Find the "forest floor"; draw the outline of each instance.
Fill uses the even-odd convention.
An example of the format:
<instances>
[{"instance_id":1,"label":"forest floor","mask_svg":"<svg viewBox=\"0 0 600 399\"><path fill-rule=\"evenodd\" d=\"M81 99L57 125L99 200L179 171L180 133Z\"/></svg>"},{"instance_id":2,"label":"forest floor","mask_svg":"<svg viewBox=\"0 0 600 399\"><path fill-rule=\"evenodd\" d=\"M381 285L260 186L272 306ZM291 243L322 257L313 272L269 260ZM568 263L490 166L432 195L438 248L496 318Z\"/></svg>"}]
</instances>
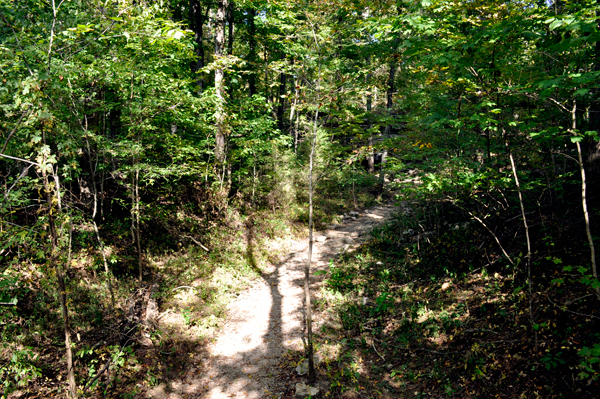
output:
<instances>
[{"instance_id":1,"label":"forest floor","mask_svg":"<svg viewBox=\"0 0 600 399\"><path fill-rule=\"evenodd\" d=\"M305 332L303 291L304 269L308 254L308 239L290 241L286 256L278 263L264 266L260 269L254 262L253 231L249 230L246 234L248 260L260 275L259 280L229 305L225 324L215 340L206 346L199 345L191 351L182 355L190 358L178 377L162 383L148 390L144 396L159 399L199 398L215 399L226 398L293 398L296 383L304 382L305 378L297 375L292 366L297 364L304 347ZM311 275L311 292L317 296L325 274L331 261L344 251L351 251L365 241L371 229L387 221L395 209L392 205L384 203L346 217L338 224L329 226L327 230L315 233L315 237ZM330 313L325 310L314 314L314 329L335 321L329 319ZM321 391L328 391L327 381L321 380Z\"/></svg>"}]
</instances>

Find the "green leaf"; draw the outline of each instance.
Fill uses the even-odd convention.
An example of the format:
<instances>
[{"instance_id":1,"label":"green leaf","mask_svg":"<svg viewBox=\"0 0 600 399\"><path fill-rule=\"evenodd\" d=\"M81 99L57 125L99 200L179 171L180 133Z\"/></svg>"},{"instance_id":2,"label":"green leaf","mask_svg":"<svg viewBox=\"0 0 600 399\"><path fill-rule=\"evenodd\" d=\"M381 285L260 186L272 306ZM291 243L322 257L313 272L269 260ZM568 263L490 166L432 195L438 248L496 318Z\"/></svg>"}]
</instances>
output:
<instances>
[{"instance_id":1,"label":"green leaf","mask_svg":"<svg viewBox=\"0 0 600 399\"><path fill-rule=\"evenodd\" d=\"M549 29L552 30L556 29L554 28L560 27L563 23L563 21L561 20L556 19L549 25Z\"/></svg>"}]
</instances>

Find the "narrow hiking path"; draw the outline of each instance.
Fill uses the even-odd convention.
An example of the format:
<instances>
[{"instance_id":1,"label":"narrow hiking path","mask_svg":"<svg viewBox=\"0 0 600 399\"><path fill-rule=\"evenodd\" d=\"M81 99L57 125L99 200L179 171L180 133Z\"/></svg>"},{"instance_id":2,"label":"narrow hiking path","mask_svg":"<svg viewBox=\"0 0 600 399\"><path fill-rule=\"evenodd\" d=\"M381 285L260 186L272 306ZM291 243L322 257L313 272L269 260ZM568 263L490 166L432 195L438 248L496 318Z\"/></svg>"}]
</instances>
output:
<instances>
[{"instance_id":1,"label":"narrow hiking path","mask_svg":"<svg viewBox=\"0 0 600 399\"><path fill-rule=\"evenodd\" d=\"M227 320L216 341L206 348L208 355L199 358L196 367L189 368L181 377L166 384L162 384L147 392L146 397L161 399L200 398L212 399L233 398L288 398L294 395L294 383L304 381L301 377L292 382L281 377L281 365L288 350L303 350L304 322L303 289L304 269L308 254L308 240L293 242L286 257L276 265L270 265L260 272L261 278L229 305ZM373 207L347 217L339 224L315 234L314 254L311 272L311 290L313 294L325 278L314 276L315 271L328 269L329 261L344 251L351 251L363 242L372 228L383 223L391 217L394 207L388 204ZM251 264L253 260L252 240L249 236L247 252ZM315 314L315 322L319 324L319 315Z\"/></svg>"}]
</instances>

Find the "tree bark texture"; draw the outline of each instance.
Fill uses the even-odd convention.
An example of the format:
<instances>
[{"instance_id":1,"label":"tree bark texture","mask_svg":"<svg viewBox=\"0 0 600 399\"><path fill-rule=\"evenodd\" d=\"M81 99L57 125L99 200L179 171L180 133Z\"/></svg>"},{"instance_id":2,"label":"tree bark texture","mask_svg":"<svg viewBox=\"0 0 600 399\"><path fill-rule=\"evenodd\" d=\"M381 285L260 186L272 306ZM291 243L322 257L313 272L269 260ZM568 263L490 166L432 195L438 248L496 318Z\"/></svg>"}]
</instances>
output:
<instances>
[{"instance_id":1,"label":"tree bark texture","mask_svg":"<svg viewBox=\"0 0 600 399\"><path fill-rule=\"evenodd\" d=\"M587 206L587 188L585 168L583 161L582 151L581 146L579 141L575 142L577 150L579 166L581 178L582 208L583 210L587 237L590 248L591 263L593 275L596 280L598 279L597 267L596 262L595 248L592 233L591 235L590 219ZM576 133L577 127L576 115L577 109L577 102L573 100L573 107L571 112L572 122L572 133ZM596 293L600 299L600 287L596 287Z\"/></svg>"},{"instance_id":2,"label":"tree bark texture","mask_svg":"<svg viewBox=\"0 0 600 399\"><path fill-rule=\"evenodd\" d=\"M215 156L217 162L222 164L225 160L226 137L225 114L225 96L224 73L224 69L222 64L222 60L225 41L224 27L226 21L228 6L228 0L219 0L217 12L215 48L215 60L218 64L215 73L215 89L217 100L217 108L215 113L216 133Z\"/></svg>"},{"instance_id":3,"label":"tree bark texture","mask_svg":"<svg viewBox=\"0 0 600 399\"><path fill-rule=\"evenodd\" d=\"M193 72L198 73L196 80L199 94L202 94L204 87L204 81L199 71L204 68L204 61L205 55L203 41L203 35L204 25L210 9L210 4L206 6L206 12L204 15L199 0L190 0L190 14L191 27L194 32L194 37L196 45L195 51L196 57L196 63L192 68Z\"/></svg>"},{"instance_id":4,"label":"tree bark texture","mask_svg":"<svg viewBox=\"0 0 600 399\"><path fill-rule=\"evenodd\" d=\"M68 312L66 292L66 285L64 279L63 271L59 264L58 233L55 220L54 209L55 202L57 205L59 200L55 199L60 197L60 192L56 191L56 197L52 194L53 190L51 185L44 164L41 169L48 206L48 222L52 247L51 260L51 264L55 271L57 278L59 293L59 297L64 327L65 345L67 365L67 378L69 386L69 393L72 398L77 399L77 388L74 374L72 349L71 344L71 339L70 322Z\"/></svg>"},{"instance_id":5,"label":"tree bark texture","mask_svg":"<svg viewBox=\"0 0 600 399\"><path fill-rule=\"evenodd\" d=\"M286 85L287 75L283 71L280 75L279 98L277 110L277 115L278 127L281 132L283 132L284 126L285 98L284 96L286 92Z\"/></svg>"},{"instance_id":6,"label":"tree bark texture","mask_svg":"<svg viewBox=\"0 0 600 399\"><path fill-rule=\"evenodd\" d=\"M257 56L256 45L256 28L255 24L256 10L254 9L249 9L248 12L249 36L248 42L249 48L248 60L249 60L251 72L248 78L248 94L251 98L256 92L256 60Z\"/></svg>"},{"instance_id":7,"label":"tree bark texture","mask_svg":"<svg viewBox=\"0 0 600 399\"><path fill-rule=\"evenodd\" d=\"M313 356L314 352L312 334L312 316L310 290L310 271L312 258L313 246L314 241L313 236L314 225L313 220L313 202L314 186L313 175L314 161L317 138L317 125L319 110L318 105L315 114L313 138L311 149L309 167L309 244L308 259L305 268L304 290L305 294L306 321L307 331L307 355L309 368L308 375L309 382L313 382L315 379L314 360Z\"/></svg>"},{"instance_id":8,"label":"tree bark texture","mask_svg":"<svg viewBox=\"0 0 600 399\"><path fill-rule=\"evenodd\" d=\"M230 0L228 5L227 22L228 29L227 52L228 56L233 54L234 27L234 15L235 5L233 1L234 0Z\"/></svg>"},{"instance_id":9,"label":"tree bark texture","mask_svg":"<svg viewBox=\"0 0 600 399\"><path fill-rule=\"evenodd\" d=\"M531 273L531 242L529 232L529 227L527 221L520 183L518 178L516 166L513 155L510 149L508 139L506 139L506 146L508 153L515 183L516 184L523 222L525 230L527 247L526 264L529 295L529 314L532 327L534 326L535 322L533 314L533 304L532 306L533 299L532 297L533 293ZM534 331L535 341L535 349L537 352L538 344L538 338L537 331ZM504 130L503 133L505 135Z\"/></svg>"},{"instance_id":10,"label":"tree bark texture","mask_svg":"<svg viewBox=\"0 0 600 399\"><path fill-rule=\"evenodd\" d=\"M375 169L374 155L373 150L373 144L374 144L372 131L373 125L371 118L372 104L372 94L370 85L371 77L370 72L367 76L367 92L366 103L367 121L367 125L369 137L368 141L369 153L367 157L368 169L368 173L374 173Z\"/></svg>"}]
</instances>

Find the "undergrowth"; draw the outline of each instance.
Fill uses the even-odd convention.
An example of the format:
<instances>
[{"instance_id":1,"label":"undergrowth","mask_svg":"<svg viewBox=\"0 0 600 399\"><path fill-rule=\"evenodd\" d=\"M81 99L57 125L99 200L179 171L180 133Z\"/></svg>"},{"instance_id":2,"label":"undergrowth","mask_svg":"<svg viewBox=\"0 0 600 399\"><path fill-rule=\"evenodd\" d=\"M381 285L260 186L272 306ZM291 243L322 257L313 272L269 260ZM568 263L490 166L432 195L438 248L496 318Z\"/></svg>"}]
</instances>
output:
<instances>
[{"instance_id":1,"label":"undergrowth","mask_svg":"<svg viewBox=\"0 0 600 399\"><path fill-rule=\"evenodd\" d=\"M104 263L93 228L88 222L76 218L69 251L67 242L60 261L64 263L73 343L75 376L82 397L112 396L117 397L135 397L150 388L170 379L182 370L192 367L205 355L205 345L216 337L224 320L228 303L260 276L265 268L279 261L291 240L306 236L306 207L302 174L282 167L276 177L282 184L276 184L265 178L256 184L254 197L242 191L226 201L196 184L156 198L143 198L147 204L143 226L143 282L141 290L137 278L137 252L125 212L116 205L110 207L101 228L110 275L104 273ZM22 254L21 259L4 272L2 282L10 288L10 299L18 301L16 307L1 308L0 379L4 396L36 394L52 397L64 394L67 385L63 378L64 336L54 273L43 258ZM369 176L362 172L341 172L320 181L318 200L322 224L332 222L337 216L358 207L364 207L371 201ZM112 309L107 284L109 277L113 285L116 308ZM149 304L156 303L155 313L148 320ZM354 182L354 191L347 190L349 182ZM70 264L66 264L70 252Z\"/></svg>"},{"instance_id":2,"label":"undergrowth","mask_svg":"<svg viewBox=\"0 0 600 399\"><path fill-rule=\"evenodd\" d=\"M523 229L518 220L508 223L505 212L489 213L486 220L500 238L510 259L505 256L488 230L465 210L477 211L476 204L485 202L484 179L480 179L479 196L467 208L468 194L457 203L460 193L436 189L427 192L427 184L440 175L422 173L417 183L398 200L398 211L393 221L373 231L370 240L355 252L342 255L331 263L325 284L318 295L317 306L331 321L322 325L317 334L318 346L327 359L319 370L322 376L332 382L328 396L349 398L446 397L596 397L600 375L598 351L599 331L598 301L593 293L594 281L585 265L586 249L578 244L585 241L582 225L566 221L550 217L556 206L576 206L575 198L563 197L562 205L540 206L530 218L535 252L532 260L533 296L531 300L533 320L530 316L524 253ZM515 205L514 199L506 195L507 209ZM454 175L451 184L461 183Z\"/></svg>"}]
</instances>

